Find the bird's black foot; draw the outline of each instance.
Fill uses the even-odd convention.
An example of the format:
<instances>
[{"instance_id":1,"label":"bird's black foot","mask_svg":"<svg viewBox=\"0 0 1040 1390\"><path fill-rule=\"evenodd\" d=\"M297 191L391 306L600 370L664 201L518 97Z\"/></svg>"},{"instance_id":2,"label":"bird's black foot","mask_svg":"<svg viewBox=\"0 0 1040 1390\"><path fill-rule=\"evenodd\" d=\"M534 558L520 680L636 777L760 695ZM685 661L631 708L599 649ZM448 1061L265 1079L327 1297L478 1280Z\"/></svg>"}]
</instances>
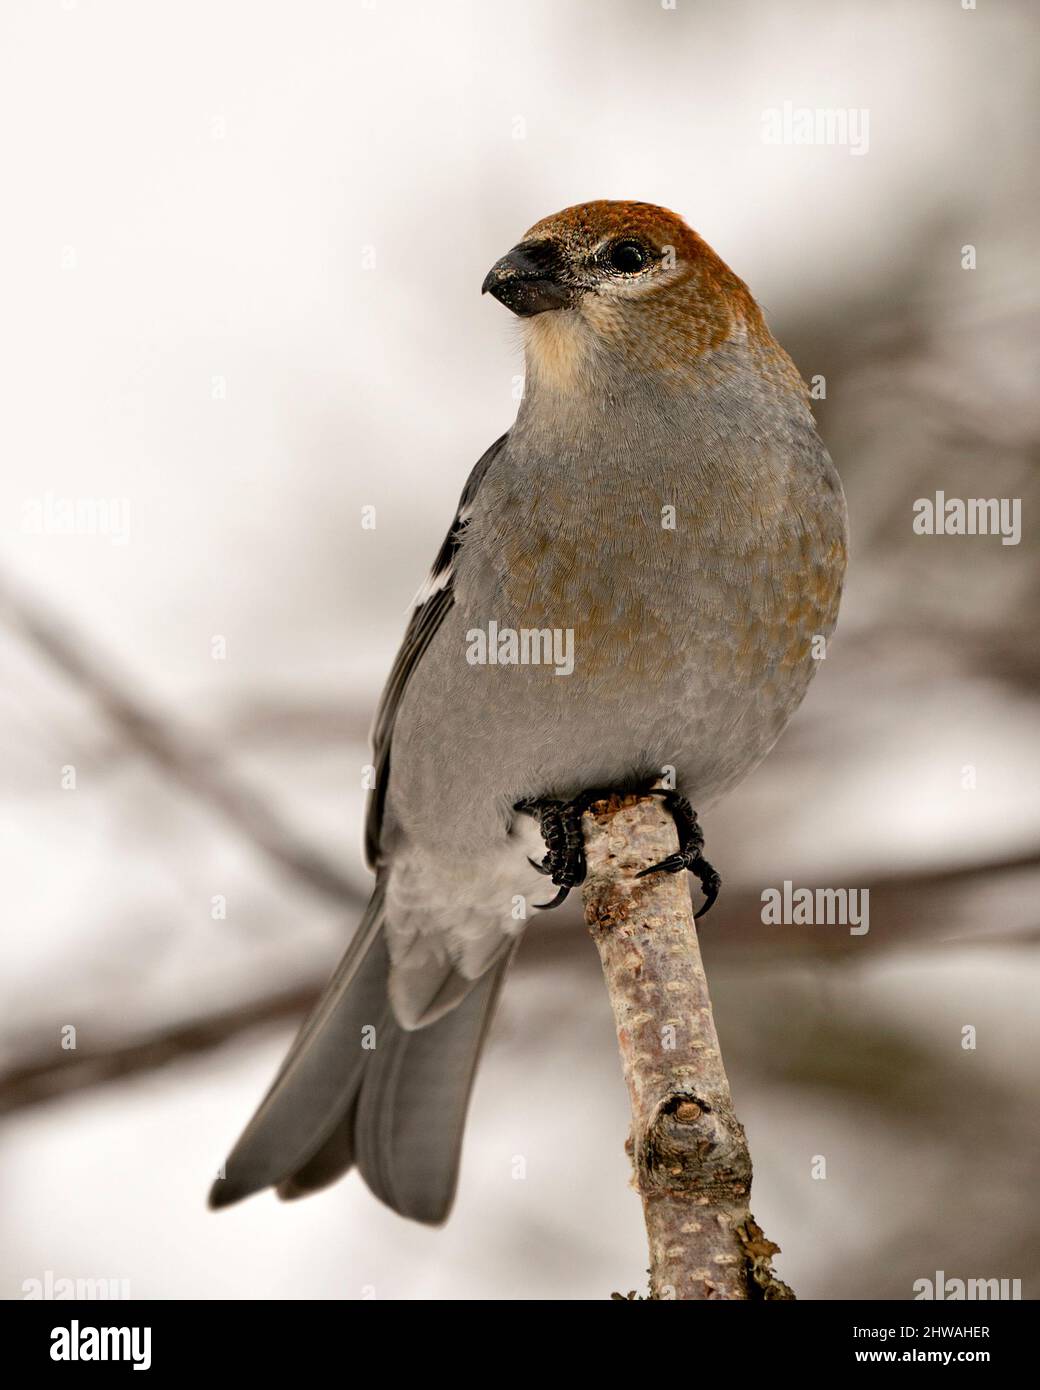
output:
<instances>
[{"instance_id":1,"label":"bird's black foot","mask_svg":"<svg viewBox=\"0 0 1040 1390\"><path fill-rule=\"evenodd\" d=\"M530 800L518 803L516 809L532 815L537 819L546 847L546 853L541 863L531 860L532 865L558 886L559 891L552 900L544 904L533 904L540 910L548 910L559 906L567 897L571 888L584 882L587 871L581 825L582 814L596 797L584 794L570 802L546 798Z\"/></svg>"},{"instance_id":2,"label":"bird's black foot","mask_svg":"<svg viewBox=\"0 0 1040 1390\"><path fill-rule=\"evenodd\" d=\"M640 878L656 872L676 873L686 870L698 876L706 901L695 914L695 919L705 915L717 899L721 886L720 876L711 864L703 857L704 835L696 815L687 799L674 791L655 789L655 794L660 794L675 822L679 841L679 852L641 871L634 876Z\"/></svg>"},{"instance_id":3,"label":"bird's black foot","mask_svg":"<svg viewBox=\"0 0 1040 1390\"><path fill-rule=\"evenodd\" d=\"M569 802L548 798L531 799L518 803L515 809L531 815L538 820L547 851L541 863L531 860L532 865L558 886L559 891L550 902L533 905L540 910L549 910L562 904L572 888L584 882L587 872L581 823L582 816L589 806L612 795L611 791L600 789L583 793ZM637 878L657 872L675 873L685 870L697 874L706 899L694 918L705 915L717 899L721 886L720 875L703 856L704 836L696 815L687 799L672 790L649 788L650 794L660 795L675 821L680 850L666 859L637 873Z\"/></svg>"},{"instance_id":4,"label":"bird's black foot","mask_svg":"<svg viewBox=\"0 0 1040 1390\"><path fill-rule=\"evenodd\" d=\"M548 798L531 799L518 803L514 809L534 816L538 820L547 851L540 864L530 860L533 866L552 880L561 889L552 900L544 904L534 904L540 910L549 910L562 904L572 888L584 882L587 871L581 822L583 814L594 802L605 799L613 794L610 790L598 789L583 792L569 802Z\"/></svg>"}]
</instances>

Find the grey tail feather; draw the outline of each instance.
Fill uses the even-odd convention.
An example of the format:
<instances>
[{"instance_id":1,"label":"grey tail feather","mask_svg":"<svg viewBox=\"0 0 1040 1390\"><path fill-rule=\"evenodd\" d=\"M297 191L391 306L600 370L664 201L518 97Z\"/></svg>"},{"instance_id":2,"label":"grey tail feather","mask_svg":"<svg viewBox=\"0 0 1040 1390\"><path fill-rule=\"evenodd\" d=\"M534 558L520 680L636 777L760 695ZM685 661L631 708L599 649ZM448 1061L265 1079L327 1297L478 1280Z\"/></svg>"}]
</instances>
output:
<instances>
[{"instance_id":1,"label":"grey tail feather","mask_svg":"<svg viewBox=\"0 0 1040 1390\"><path fill-rule=\"evenodd\" d=\"M394 1019L385 994L389 963L383 935L383 887L378 882L371 904L329 987L299 1034L268 1093L229 1158L223 1178L216 1181L210 1195L211 1207L226 1206L270 1185L285 1199L299 1198L329 1185L356 1163L374 1195L403 1215L428 1223L441 1223L450 1211L456 1187L464 1123L475 1071L503 978L514 951L509 948L454 1010L423 1029L406 1032ZM375 1024L375 1048L362 1049L362 1028Z\"/></svg>"},{"instance_id":2,"label":"grey tail feather","mask_svg":"<svg viewBox=\"0 0 1040 1390\"><path fill-rule=\"evenodd\" d=\"M322 1146L301 1168L278 1184L277 1195L284 1200L294 1200L322 1190L350 1170L354 1163L354 1131L357 1108L357 1097L355 1097L329 1137Z\"/></svg>"},{"instance_id":3,"label":"grey tail feather","mask_svg":"<svg viewBox=\"0 0 1040 1390\"><path fill-rule=\"evenodd\" d=\"M387 1009L376 1036L376 1047L362 1077L359 1094L321 1148L298 1171L278 1185L278 1196L291 1201L329 1185L356 1163L369 1188L383 1202L406 1217L436 1225L447 1218L455 1195L465 1119L475 1072L502 981L513 953L510 949L475 985L452 1012L420 1030L403 1030Z\"/></svg>"},{"instance_id":4,"label":"grey tail feather","mask_svg":"<svg viewBox=\"0 0 1040 1390\"><path fill-rule=\"evenodd\" d=\"M361 1088L354 1131L355 1161L368 1186L379 1199L404 1216L430 1224L441 1224L450 1213L456 1190L464 1126L473 1081L503 979L514 953L510 949L473 987L457 1007L427 1027L415 1031L402 1029L389 1015Z\"/></svg>"},{"instance_id":5,"label":"grey tail feather","mask_svg":"<svg viewBox=\"0 0 1040 1390\"><path fill-rule=\"evenodd\" d=\"M276 1185L302 1169L330 1137L355 1100L367 1061L375 1054L362 1048L365 1025L379 1026L386 1010L386 984L389 962L382 930L384 886L379 880L354 937L319 1002L301 1028L266 1095L226 1161L224 1175L214 1182L209 1198L210 1207L225 1207L269 1186Z\"/></svg>"}]
</instances>

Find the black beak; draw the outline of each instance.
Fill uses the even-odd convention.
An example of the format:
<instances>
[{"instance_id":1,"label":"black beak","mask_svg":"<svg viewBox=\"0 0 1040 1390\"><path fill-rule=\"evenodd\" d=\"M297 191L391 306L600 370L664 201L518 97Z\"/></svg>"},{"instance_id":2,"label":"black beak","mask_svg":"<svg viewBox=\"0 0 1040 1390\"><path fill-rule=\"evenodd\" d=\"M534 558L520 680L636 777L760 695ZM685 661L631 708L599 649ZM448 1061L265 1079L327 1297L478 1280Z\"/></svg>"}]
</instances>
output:
<instances>
[{"instance_id":1,"label":"black beak","mask_svg":"<svg viewBox=\"0 0 1040 1390\"><path fill-rule=\"evenodd\" d=\"M568 307L573 304L573 294L564 281L565 264L557 248L549 241L519 243L493 266L482 284L482 293L489 292L518 316L529 316L550 310Z\"/></svg>"}]
</instances>

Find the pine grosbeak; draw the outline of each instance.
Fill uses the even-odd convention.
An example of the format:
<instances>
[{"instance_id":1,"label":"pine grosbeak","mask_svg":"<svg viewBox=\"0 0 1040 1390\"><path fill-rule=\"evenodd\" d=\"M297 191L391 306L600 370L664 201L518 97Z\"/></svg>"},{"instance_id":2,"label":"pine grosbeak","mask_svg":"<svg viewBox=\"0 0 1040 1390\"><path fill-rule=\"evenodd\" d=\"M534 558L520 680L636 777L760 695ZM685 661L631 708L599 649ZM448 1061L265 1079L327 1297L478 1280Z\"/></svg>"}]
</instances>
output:
<instances>
[{"instance_id":1,"label":"pine grosbeak","mask_svg":"<svg viewBox=\"0 0 1040 1390\"><path fill-rule=\"evenodd\" d=\"M767 754L805 693L820 647L835 625L846 554L846 512L841 484L814 427L805 387L744 284L678 216L643 203L598 201L541 220L489 273L483 287L521 318L526 338L526 387L514 426L476 464L388 680L373 733L377 782L369 807L366 850L377 877L371 902L344 958L214 1187L211 1202L221 1207L271 1184L289 1198L321 1188L356 1164L374 1194L402 1214L427 1222L444 1220L454 1196L465 1111L482 1042L524 919L516 904L542 905L547 871L562 894L582 876L579 815L589 790L671 786L681 849L662 869L693 868L711 899L718 887L695 815L745 776Z\"/></svg>"}]
</instances>

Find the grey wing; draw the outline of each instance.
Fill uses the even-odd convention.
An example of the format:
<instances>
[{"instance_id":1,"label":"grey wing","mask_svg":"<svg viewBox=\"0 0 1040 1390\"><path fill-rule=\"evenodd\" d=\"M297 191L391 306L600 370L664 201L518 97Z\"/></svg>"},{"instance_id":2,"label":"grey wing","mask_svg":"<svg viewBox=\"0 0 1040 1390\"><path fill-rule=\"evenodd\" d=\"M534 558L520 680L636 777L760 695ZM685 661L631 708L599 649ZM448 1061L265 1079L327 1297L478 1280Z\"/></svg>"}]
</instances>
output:
<instances>
[{"instance_id":1,"label":"grey wing","mask_svg":"<svg viewBox=\"0 0 1040 1390\"><path fill-rule=\"evenodd\" d=\"M400 648L381 698L372 732L375 783L369 799L365 831L365 853L369 866L375 868L379 858L380 840L390 769L392 734L400 703L411 676L452 604L456 556L464 540L474 498L485 475L507 440L508 431L492 444L472 470L463 490L454 521L438 553L429 578L420 591Z\"/></svg>"}]
</instances>

